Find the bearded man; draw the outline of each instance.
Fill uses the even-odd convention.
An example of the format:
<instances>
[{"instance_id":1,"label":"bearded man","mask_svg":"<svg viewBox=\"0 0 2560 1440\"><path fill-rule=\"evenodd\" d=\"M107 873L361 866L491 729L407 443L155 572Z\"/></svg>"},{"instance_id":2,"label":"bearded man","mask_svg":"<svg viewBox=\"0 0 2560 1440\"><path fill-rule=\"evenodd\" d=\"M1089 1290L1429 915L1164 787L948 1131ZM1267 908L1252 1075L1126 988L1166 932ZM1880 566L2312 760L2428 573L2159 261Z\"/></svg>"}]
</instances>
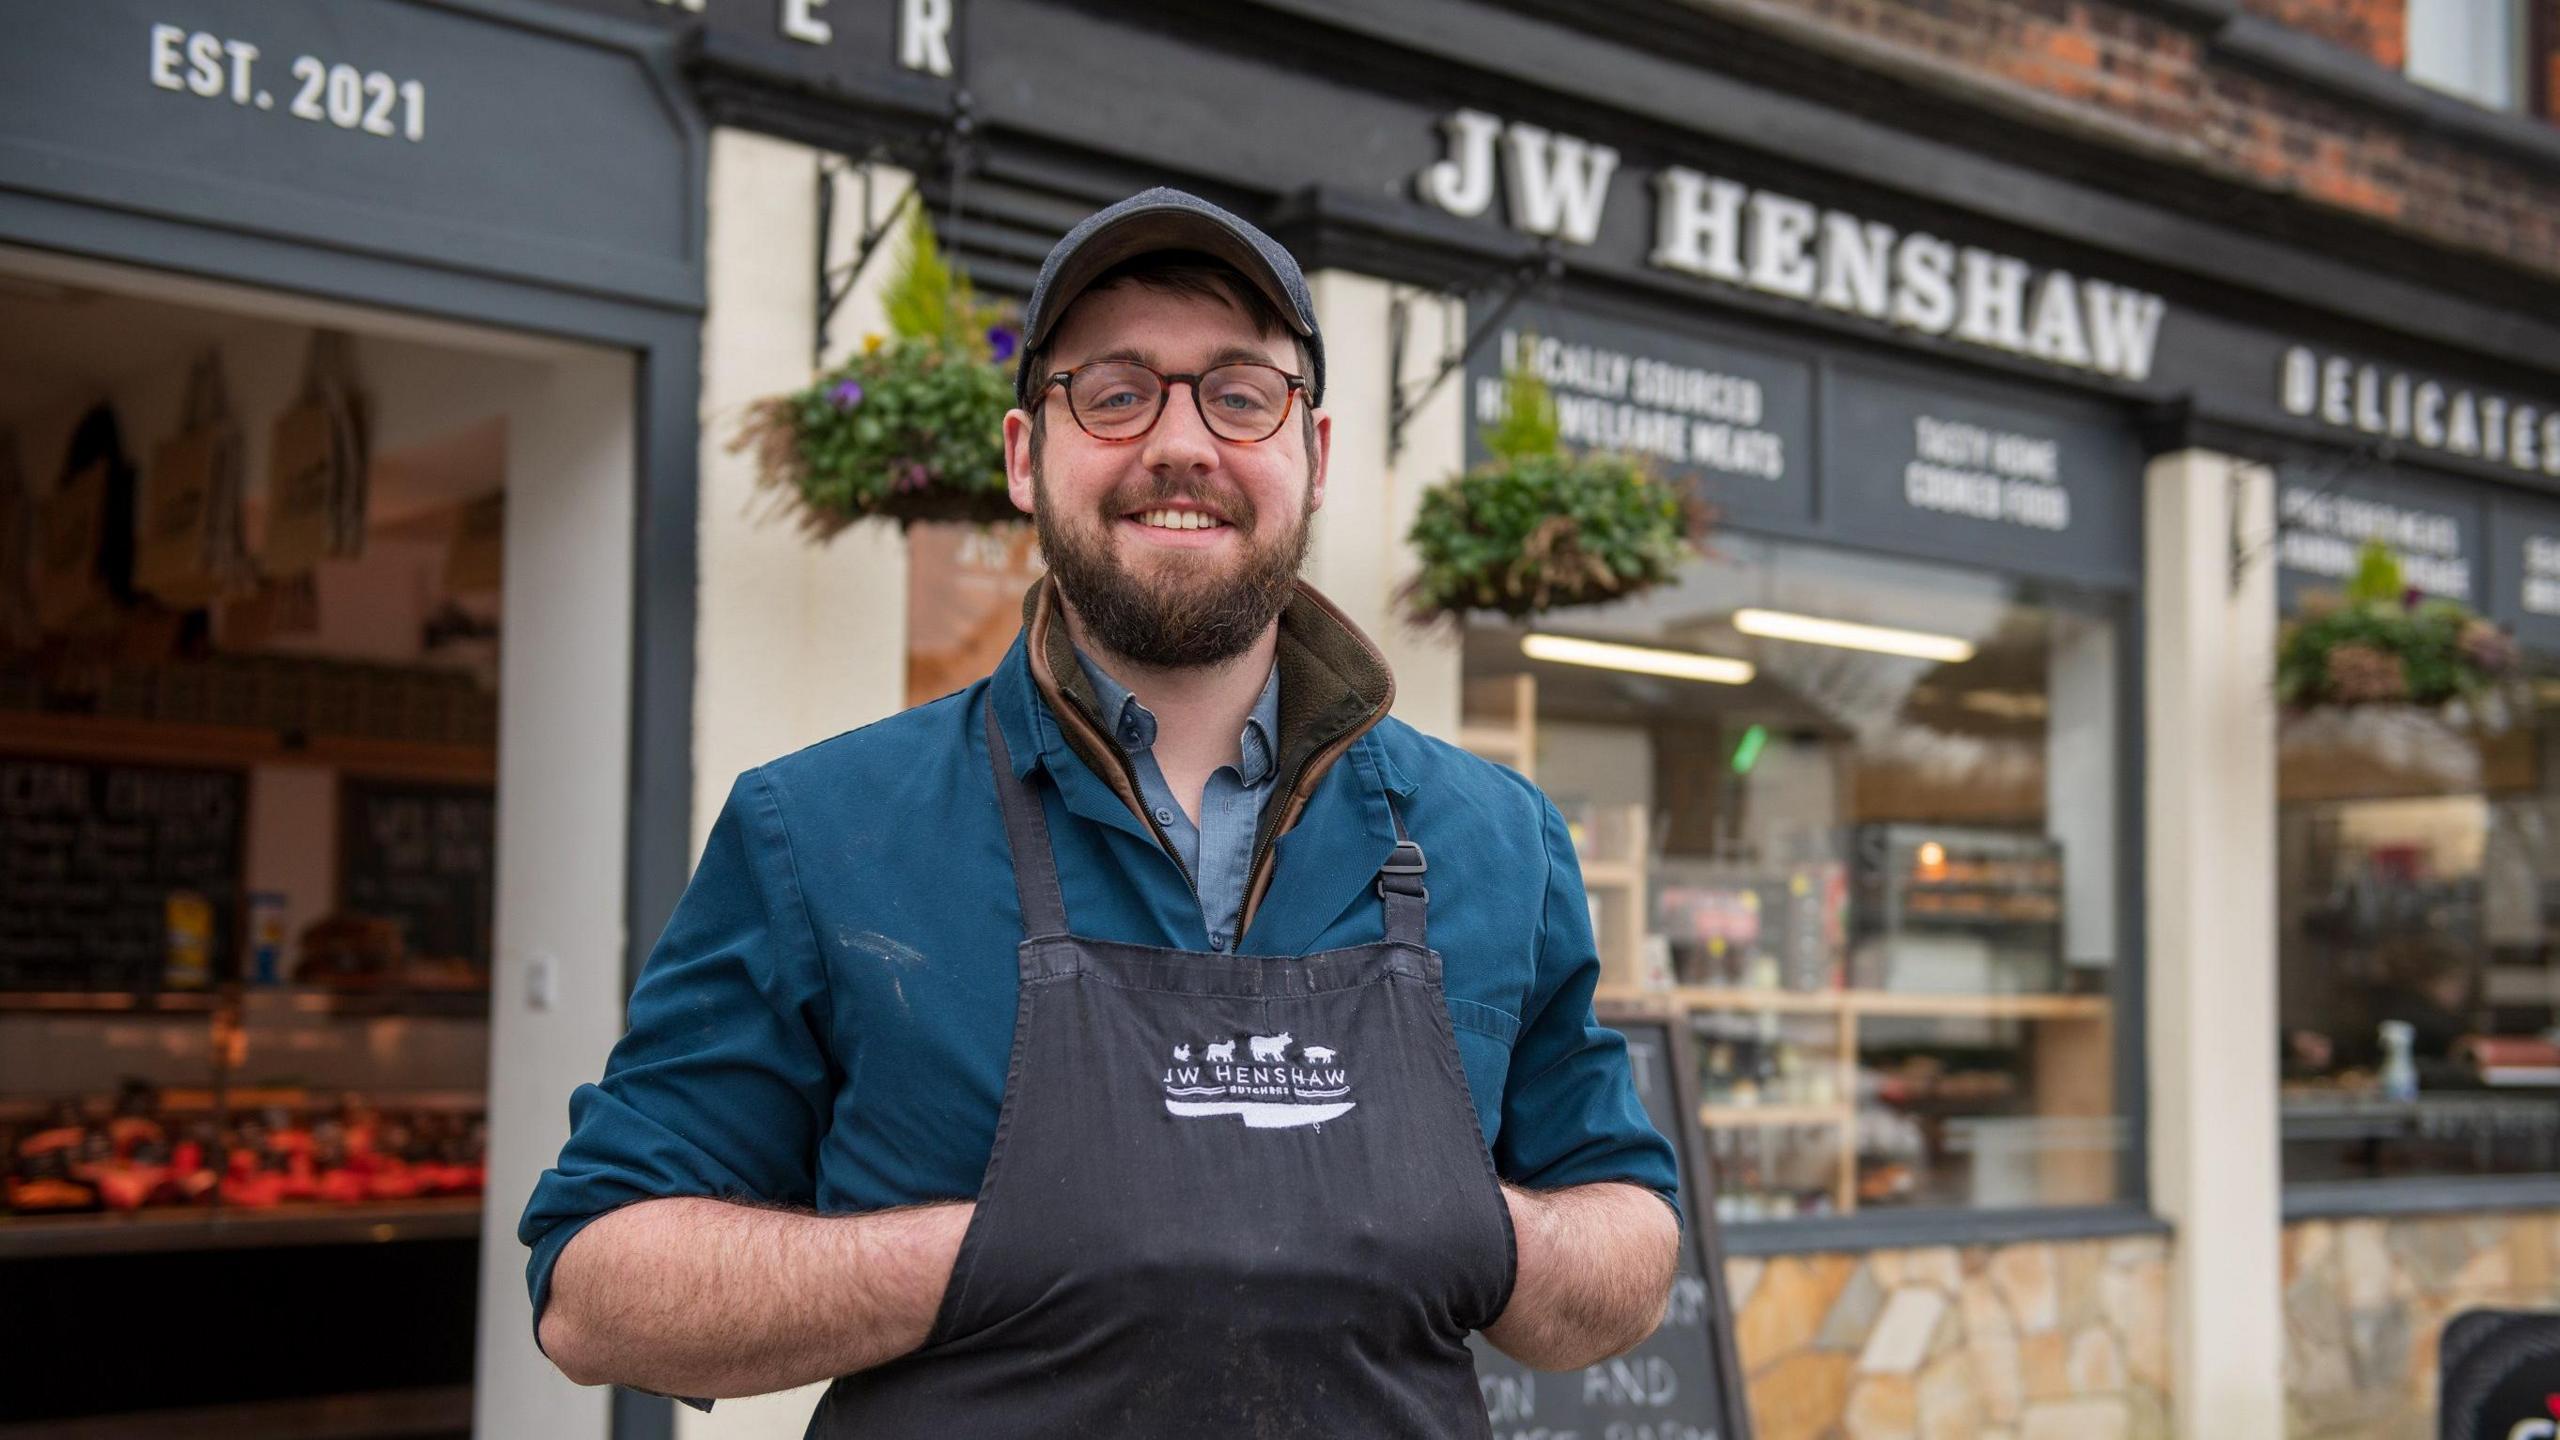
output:
<instances>
[{"instance_id":1,"label":"bearded man","mask_svg":"<svg viewBox=\"0 0 2560 1440\"><path fill-rule=\"evenodd\" d=\"M1391 718L1392 678L1375 645L1298 577L1331 452L1321 333L1296 260L1251 224L1184 193L1154 189L1087 218L1051 252L1030 300L1006 452L1012 500L1035 519L1049 572L1025 596L1023 632L991 678L740 776L638 985L605 1077L572 1098L573 1134L523 1216L539 1343L570 1378L694 1397L742 1396L832 1379L809 1429L816 1436L1489 1436L1466 1342L1471 1333L1542 1369L1589 1365L1639 1342L1662 1317L1679 1236L1673 1154L1640 1109L1621 1039L1592 1020L1598 961L1567 827L1534 786Z\"/></svg>"}]
</instances>

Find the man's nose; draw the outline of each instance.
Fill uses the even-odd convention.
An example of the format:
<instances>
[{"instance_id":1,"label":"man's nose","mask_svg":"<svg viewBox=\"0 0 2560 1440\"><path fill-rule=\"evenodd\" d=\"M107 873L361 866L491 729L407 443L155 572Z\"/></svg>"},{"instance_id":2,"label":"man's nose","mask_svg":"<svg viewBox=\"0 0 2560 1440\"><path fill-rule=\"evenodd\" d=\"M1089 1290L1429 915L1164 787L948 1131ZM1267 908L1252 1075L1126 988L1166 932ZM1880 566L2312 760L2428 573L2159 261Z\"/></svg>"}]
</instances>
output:
<instances>
[{"instance_id":1,"label":"man's nose","mask_svg":"<svg viewBox=\"0 0 2560 1440\"><path fill-rule=\"evenodd\" d=\"M1200 414L1192 381L1172 381L1168 387L1161 416L1147 435L1142 459L1151 472L1185 474L1214 469L1219 459L1218 443Z\"/></svg>"}]
</instances>

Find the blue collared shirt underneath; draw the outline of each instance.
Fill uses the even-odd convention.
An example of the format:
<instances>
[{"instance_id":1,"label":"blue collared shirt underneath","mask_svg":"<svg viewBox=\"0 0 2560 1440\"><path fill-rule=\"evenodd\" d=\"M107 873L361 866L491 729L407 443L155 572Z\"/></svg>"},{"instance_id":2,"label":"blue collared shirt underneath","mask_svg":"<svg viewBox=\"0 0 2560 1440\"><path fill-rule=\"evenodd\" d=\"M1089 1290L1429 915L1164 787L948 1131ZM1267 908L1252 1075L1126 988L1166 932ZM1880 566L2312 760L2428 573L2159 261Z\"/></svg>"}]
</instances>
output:
<instances>
[{"instance_id":1,"label":"blue collared shirt underneath","mask_svg":"<svg viewBox=\"0 0 2560 1440\"><path fill-rule=\"evenodd\" d=\"M1153 752L1159 722L1137 697L1079 649L1076 659L1095 690L1111 739L1132 762L1141 798L1194 879L1212 949L1224 953L1233 947L1241 915L1260 815L1274 787L1275 743L1278 721L1278 669L1275 664L1241 731L1239 765L1221 766L1206 781L1196 824L1178 803Z\"/></svg>"}]
</instances>

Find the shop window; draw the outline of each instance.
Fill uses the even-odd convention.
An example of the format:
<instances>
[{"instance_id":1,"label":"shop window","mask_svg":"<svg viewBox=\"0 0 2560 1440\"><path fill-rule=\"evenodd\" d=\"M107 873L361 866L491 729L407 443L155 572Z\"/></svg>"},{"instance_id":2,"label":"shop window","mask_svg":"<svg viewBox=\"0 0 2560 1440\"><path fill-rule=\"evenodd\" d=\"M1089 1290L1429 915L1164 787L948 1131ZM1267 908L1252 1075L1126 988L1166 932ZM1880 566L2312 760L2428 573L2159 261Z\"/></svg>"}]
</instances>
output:
<instances>
[{"instance_id":1,"label":"shop window","mask_svg":"<svg viewBox=\"0 0 2560 1440\"><path fill-rule=\"evenodd\" d=\"M510 396L544 393L542 363L146 298L148 277L130 294L0 274L0 471L0 1275L48 1296L46 1326L20 1329L12 1416L37 1421L169 1405L246 1406L323 1393L352 1416L395 1402L434 1426L468 1423L488 1074L496 872L498 692ZM224 1297L225 1325L138 1312L129 1297L144 1283ZM96 1386L90 1351L109 1329L172 1361ZM288 1428L250 1417L240 1434Z\"/></svg>"},{"instance_id":2,"label":"shop window","mask_svg":"<svg viewBox=\"0 0 2560 1440\"><path fill-rule=\"evenodd\" d=\"M2319 713L2288 722L2279 755L2279 869L2284 1177L2288 1184L2394 1178L2560 1173L2560 865L2560 666L2545 655L2527 704L2494 729L2396 708Z\"/></svg>"},{"instance_id":3,"label":"shop window","mask_svg":"<svg viewBox=\"0 0 2560 1440\"><path fill-rule=\"evenodd\" d=\"M1716 1162L1718 1213L1735 1222L1894 1209L2083 1205L2116 1200L2124 1148L2111 1020L2122 955L2119 877L2132 857L2120 792L2124 701L2118 600L2058 594L1991 574L1726 533L1671 586L1635 602L1517 626L1478 623L1466 631L1466 744L1528 771L1566 814L1580 850L1608 995L1673 997L1695 1035L1706 1149Z\"/></svg>"},{"instance_id":4,"label":"shop window","mask_svg":"<svg viewBox=\"0 0 2560 1440\"><path fill-rule=\"evenodd\" d=\"M2513 111L2521 107L2524 18L2521 0L2407 0L2406 74L2414 81L2494 110Z\"/></svg>"}]
</instances>

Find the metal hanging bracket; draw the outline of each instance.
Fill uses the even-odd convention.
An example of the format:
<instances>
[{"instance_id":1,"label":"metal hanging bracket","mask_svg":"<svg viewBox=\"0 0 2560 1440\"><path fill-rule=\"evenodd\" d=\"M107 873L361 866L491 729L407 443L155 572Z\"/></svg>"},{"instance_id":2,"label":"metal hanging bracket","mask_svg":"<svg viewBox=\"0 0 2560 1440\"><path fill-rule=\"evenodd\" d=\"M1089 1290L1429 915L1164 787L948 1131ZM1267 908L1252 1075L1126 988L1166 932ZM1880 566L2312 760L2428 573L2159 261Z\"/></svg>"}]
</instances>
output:
<instances>
[{"instance_id":1,"label":"metal hanging bracket","mask_svg":"<svg viewBox=\"0 0 2560 1440\"><path fill-rule=\"evenodd\" d=\"M817 263L813 366L825 366L833 318L859 282L871 260L911 207L922 204L923 178L918 173L885 216L873 223L875 167L899 158L886 144L873 146L856 162L822 158L817 169ZM963 91L953 94L951 115L914 149L942 165L953 182L955 221L958 191L974 126L969 95ZM840 189L850 175L857 188L861 228L851 257L841 266L829 266Z\"/></svg>"},{"instance_id":2,"label":"metal hanging bracket","mask_svg":"<svg viewBox=\"0 0 2560 1440\"><path fill-rule=\"evenodd\" d=\"M1564 265L1557 244L1551 239L1542 241L1534 252L1492 273L1509 276L1495 305L1456 344L1445 346L1434 372L1409 386L1404 383L1403 374L1411 316L1411 297L1400 294L1391 301L1389 313L1389 412L1387 426L1388 459L1391 466L1401 454L1406 427L1431 398L1532 291L1547 288L1564 275ZM1479 285L1475 281L1437 291L1444 305L1464 301Z\"/></svg>"},{"instance_id":3,"label":"metal hanging bracket","mask_svg":"<svg viewBox=\"0 0 2560 1440\"><path fill-rule=\"evenodd\" d=\"M2296 467L2297 479L2317 480L2305 498L2314 501L2327 497L2356 475L2375 467L2389 468L2398 453L2398 446L2388 439L2363 442L2328 459L2306 476L2301 474L2301 461L2295 457L2276 455L2241 457L2267 470L2280 484L2282 469L2287 463ZM2242 502L2239 486L2231 486L2228 494L2230 550L2229 589L2236 595L2253 565L2274 552L2284 534L2284 497L2280 488L2275 497L2276 515L2272 531L2251 541L2240 535Z\"/></svg>"}]
</instances>

